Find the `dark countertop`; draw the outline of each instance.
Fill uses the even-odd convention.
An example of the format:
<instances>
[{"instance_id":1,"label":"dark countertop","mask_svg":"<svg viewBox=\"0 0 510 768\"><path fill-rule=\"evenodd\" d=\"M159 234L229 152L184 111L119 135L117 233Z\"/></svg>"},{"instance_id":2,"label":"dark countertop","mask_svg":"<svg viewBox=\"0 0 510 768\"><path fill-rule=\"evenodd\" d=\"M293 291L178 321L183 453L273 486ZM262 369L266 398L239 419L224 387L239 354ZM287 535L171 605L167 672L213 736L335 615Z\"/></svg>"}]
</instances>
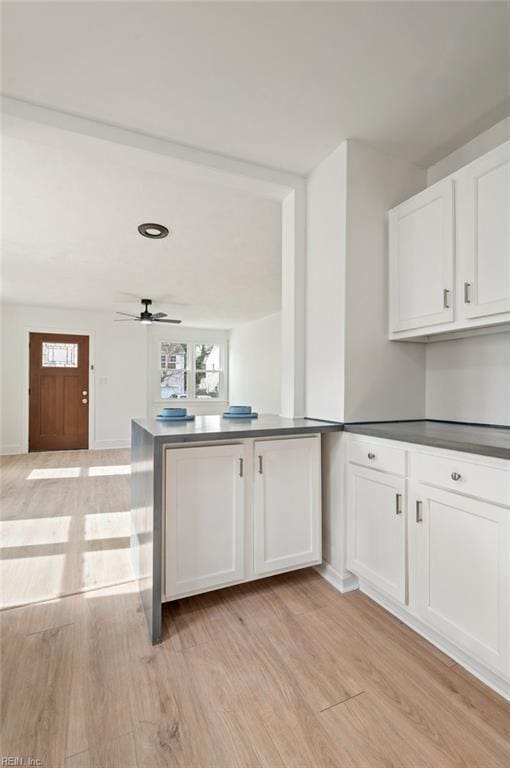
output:
<instances>
[{"instance_id":1,"label":"dark countertop","mask_svg":"<svg viewBox=\"0 0 510 768\"><path fill-rule=\"evenodd\" d=\"M196 420L172 424L152 419L132 419L133 423L147 432L158 442L164 443L215 440L220 440L232 438L251 438L269 435L284 435L339 431L343 430L343 425L339 423L302 418L298 419L284 418L270 414L261 414L258 418L250 420L234 419L225 419L220 415L212 415L196 416Z\"/></svg>"},{"instance_id":2,"label":"dark countertop","mask_svg":"<svg viewBox=\"0 0 510 768\"><path fill-rule=\"evenodd\" d=\"M425 421L382 422L349 424L344 424L344 431L364 435L470 453L498 458L510 459L510 428L472 425L450 422Z\"/></svg>"}]
</instances>

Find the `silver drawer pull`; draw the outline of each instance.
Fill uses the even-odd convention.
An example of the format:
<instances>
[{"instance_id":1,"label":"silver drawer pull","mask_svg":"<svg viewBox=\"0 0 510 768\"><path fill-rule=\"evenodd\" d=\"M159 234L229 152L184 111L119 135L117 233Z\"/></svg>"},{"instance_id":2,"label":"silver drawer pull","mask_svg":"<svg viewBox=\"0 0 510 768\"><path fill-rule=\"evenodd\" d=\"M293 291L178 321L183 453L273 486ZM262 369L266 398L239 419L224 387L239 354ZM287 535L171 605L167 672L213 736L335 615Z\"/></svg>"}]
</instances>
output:
<instances>
[{"instance_id":1,"label":"silver drawer pull","mask_svg":"<svg viewBox=\"0 0 510 768\"><path fill-rule=\"evenodd\" d=\"M449 298L450 290L445 288L444 290L443 288L443 305L445 309L450 308Z\"/></svg>"},{"instance_id":2,"label":"silver drawer pull","mask_svg":"<svg viewBox=\"0 0 510 768\"><path fill-rule=\"evenodd\" d=\"M416 504L416 523L422 523L423 521L422 508L422 501L417 499Z\"/></svg>"},{"instance_id":3,"label":"silver drawer pull","mask_svg":"<svg viewBox=\"0 0 510 768\"><path fill-rule=\"evenodd\" d=\"M464 303L468 304L471 303L470 293L471 283L467 282L464 282Z\"/></svg>"},{"instance_id":4,"label":"silver drawer pull","mask_svg":"<svg viewBox=\"0 0 510 768\"><path fill-rule=\"evenodd\" d=\"M262 455L259 455L258 458L258 470L259 474L263 474L263 460Z\"/></svg>"},{"instance_id":5,"label":"silver drawer pull","mask_svg":"<svg viewBox=\"0 0 510 768\"><path fill-rule=\"evenodd\" d=\"M375 459L375 454L371 452L369 452L368 455L368 459L372 460Z\"/></svg>"},{"instance_id":6,"label":"silver drawer pull","mask_svg":"<svg viewBox=\"0 0 510 768\"><path fill-rule=\"evenodd\" d=\"M244 474L244 463L243 458L239 458L239 476L242 478Z\"/></svg>"},{"instance_id":7,"label":"silver drawer pull","mask_svg":"<svg viewBox=\"0 0 510 768\"><path fill-rule=\"evenodd\" d=\"M458 473L454 471L454 472L451 473L451 479L455 481L457 481L461 479L461 474Z\"/></svg>"},{"instance_id":8,"label":"silver drawer pull","mask_svg":"<svg viewBox=\"0 0 510 768\"><path fill-rule=\"evenodd\" d=\"M398 493L396 495L396 514L398 515L402 514L402 504L401 506L402 498L402 494Z\"/></svg>"}]
</instances>

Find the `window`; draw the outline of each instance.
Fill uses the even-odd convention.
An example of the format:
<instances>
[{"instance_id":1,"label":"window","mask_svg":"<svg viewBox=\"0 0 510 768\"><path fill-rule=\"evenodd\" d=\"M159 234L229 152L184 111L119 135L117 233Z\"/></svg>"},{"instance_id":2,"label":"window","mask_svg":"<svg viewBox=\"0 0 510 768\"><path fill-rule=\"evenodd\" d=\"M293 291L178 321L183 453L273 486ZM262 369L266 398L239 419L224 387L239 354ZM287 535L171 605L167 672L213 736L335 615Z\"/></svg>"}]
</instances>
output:
<instances>
[{"instance_id":1,"label":"window","mask_svg":"<svg viewBox=\"0 0 510 768\"><path fill-rule=\"evenodd\" d=\"M42 342L42 367L74 368L78 368L78 344L74 343L62 343Z\"/></svg>"},{"instance_id":2,"label":"window","mask_svg":"<svg viewBox=\"0 0 510 768\"><path fill-rule=\"evenodd\" d=\"M222 345L218 344L191 342L173 342L161 341L159 350L160 364L160 396L161 400L176 399L206 400L217 399L222 396L223 378L222 362L223 358L223 350Z\"/></svg>"},{"instance_id":3,"label":"window","mask_svg":"<svg viewBox=\"0 0 510 768\"><path fill-rule=\"evenodd\" d=\"M188 398L188 380L189 378L187 344L167 342L161 342L160 351L160 387L162 399L177 399Z\"/></svg>"}]
</instances>

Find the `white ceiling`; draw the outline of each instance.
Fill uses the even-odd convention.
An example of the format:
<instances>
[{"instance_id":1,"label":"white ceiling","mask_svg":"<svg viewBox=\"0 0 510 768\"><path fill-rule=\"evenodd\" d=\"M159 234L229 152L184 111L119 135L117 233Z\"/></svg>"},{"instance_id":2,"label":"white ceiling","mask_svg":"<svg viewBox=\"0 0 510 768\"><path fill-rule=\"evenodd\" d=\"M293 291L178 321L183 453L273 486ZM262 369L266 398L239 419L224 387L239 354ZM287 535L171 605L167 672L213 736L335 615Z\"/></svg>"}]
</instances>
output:
<instances>
[{"instance_id":1,"label":"white ceiling","mask_svg":"<svg viewBox=\"0 0 510 768\"><path fill-rule=\"evenodd\" d=\"M213 173L148 152L26 121L5 115L3 130L3 218L2 297L5 302L103 310L140 311L139 298L154 298L154 311L162 310L189 325L226 328L278 311L281 299L281 208L279 202L231 187ZM150 221L164 224L172 229L172 236L160 241L145 240L137 231L138 224Z\"/></svg>"},{"instance_id":2,"label":"white ceiling","mask_svg":"<svg viewBox=\"0 0 510 768\"><path fill-rule=\"evenodd\" d=\"M504 2L487 2L171 3L118 2L8 3L3 3L4 64L3 71L4 92L22 99L185 143L297 172L308 172L344 139L353 137L426 166L502 118L508 109L509 5Z\"/></svg>"}]
</instances>

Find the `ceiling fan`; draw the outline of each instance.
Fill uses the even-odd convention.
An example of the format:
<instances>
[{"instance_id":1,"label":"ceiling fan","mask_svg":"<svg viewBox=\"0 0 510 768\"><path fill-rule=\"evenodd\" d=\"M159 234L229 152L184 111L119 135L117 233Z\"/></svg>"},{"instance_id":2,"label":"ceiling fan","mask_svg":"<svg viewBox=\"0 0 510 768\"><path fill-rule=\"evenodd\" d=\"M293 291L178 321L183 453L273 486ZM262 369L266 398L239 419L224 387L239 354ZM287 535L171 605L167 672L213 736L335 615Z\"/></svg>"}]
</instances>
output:
<instances>
[{"instance_id":1,"label":"ceiling fan","mask_svg":"<svg viewBox=\"0 0 510 768\"><path fill-rule=\"evenodd\" d=\"M129 321L136 321L148 325L154 322L174 324L179 324L183 321L174 319L167 318L166 313L160 312L152 314L148 308L152 303L152 299L141 299L141 302L145 309L137 316L122 312L117 312L117 314L123 315L130 320L119 319L115 319L116 322Z\"/></svg>"}]
</instances>

